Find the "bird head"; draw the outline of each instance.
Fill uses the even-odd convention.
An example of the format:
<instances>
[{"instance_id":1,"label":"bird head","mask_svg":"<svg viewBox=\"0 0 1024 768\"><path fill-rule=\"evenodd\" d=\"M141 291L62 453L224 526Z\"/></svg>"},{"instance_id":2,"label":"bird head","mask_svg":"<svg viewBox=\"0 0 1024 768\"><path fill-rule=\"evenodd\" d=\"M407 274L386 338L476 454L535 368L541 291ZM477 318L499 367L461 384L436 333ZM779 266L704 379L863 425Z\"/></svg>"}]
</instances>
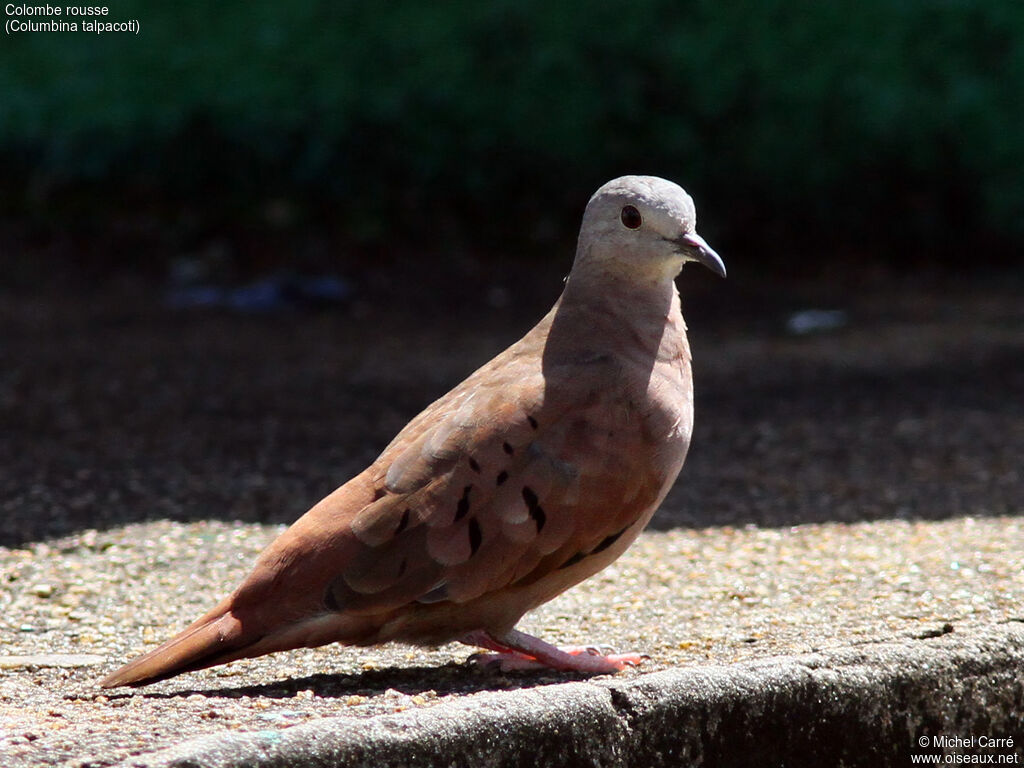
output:
<instances>
[{"instance_id":1,"label":"bird head","mask_svg":"<svg viewBox=\"0 0 1024 768\"><path fill-rule=\"evenodd\" d=\"M693 200L680 186L664 179L650 176L623 176L606 183L591 197L584 214L574 270L580 267L608 272L632 274L636 279L646 276L658 281L675 278L685 262L694 261L723 277L727 274L721 257L695 231L696 214Z\"/></svg>"}]
</instances>

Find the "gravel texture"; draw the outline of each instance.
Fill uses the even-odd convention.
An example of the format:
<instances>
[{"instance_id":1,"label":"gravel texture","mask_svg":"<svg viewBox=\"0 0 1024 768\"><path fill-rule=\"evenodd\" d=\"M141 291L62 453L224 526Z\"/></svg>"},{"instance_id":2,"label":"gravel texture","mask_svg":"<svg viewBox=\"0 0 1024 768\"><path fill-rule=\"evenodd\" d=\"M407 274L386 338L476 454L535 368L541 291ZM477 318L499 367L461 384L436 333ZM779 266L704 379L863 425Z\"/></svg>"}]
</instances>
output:
<instances>
[{"instance_id":1,"label":"gravel texture","mask_svg":"<svg viewBox=\"0 0 1024 768\"><path fill-rule=\"evenodd\" d=\"M204 736L126 761L125 768L429 768L439 765L496 768L528 766L641 766L657 768L691 765L809 768L824 766L908 766L921 757L954 757L967 764L1019 764L1024 728L1018 713L1024 687L1019 671L1024 654L1024 624L1010 623L976 632L953 632L934 638L912 639L724 665L691 665L630 678L615 677L462 697L429 709L413 709L364 721L343 717L323 717L297 727ZM959 738L971 746L949 748L949 742Z\"/></svg>"},{"instance_id":2,"label":"gravel texture","mask_svg":"<svg viewBox=\"0 0 1024 768\"><path fill-rule=\"evenodd\" d=\"M473 303L427 321L416 313L383 314L371 296L341 312L254 317L164 311L134 285L95 295L8 299L0 310L0 658L0 764L106 765L205 733L278 729L328 716L362 718L422 708L499 689L543 687L575 679L562 674L496 675L464 664L471 650L455 644L431 651L394 646L367 650L332 647L281 654L196 673L136 691L99 691L94 682L120 662L176 632L236 584L258 551L290 520L365 465L414 412L513 339L542 311L542 296L512 310ZM1024 590L1024 478L1024 323L1019 274L985 284L873 285L863 292L807 287L765 300L758 286L699 284L685 301L696 361L698 423L690 460L648 533L614 566L527 617L520 627L558 643L603 644L650 654L644 673L971 631L1020 619ZM846 310L850 324L829 333L796 337L784 333L786 314L813 301Z\"/></svg>"}]
</instances>

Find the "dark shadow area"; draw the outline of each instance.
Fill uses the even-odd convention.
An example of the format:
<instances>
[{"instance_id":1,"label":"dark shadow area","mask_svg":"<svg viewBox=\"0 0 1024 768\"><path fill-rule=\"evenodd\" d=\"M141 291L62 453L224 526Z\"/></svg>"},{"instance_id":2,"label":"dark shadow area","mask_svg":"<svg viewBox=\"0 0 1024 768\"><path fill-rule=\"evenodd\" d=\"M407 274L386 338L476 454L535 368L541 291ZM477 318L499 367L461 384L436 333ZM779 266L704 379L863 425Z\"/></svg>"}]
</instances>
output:
<instances>
[{"instance_id":1,"label":"dark shadow area","mask_svg":"<svg viewBox=\"0 0 1024 768\"><path fill-rule=\"evenodd\" d=\"M155 519L287 522L361 469L411 416L529 328L556 299L587 199L599 185L623 173L651 173L678 181L695 196L700 231L728 262L729 281L688 273L682 282L696 359L697 427L691 458L656 525L789 524L810 521L999 514L1015 510L1021 437L1021 164L1022 7L1018 4L838 3L794 11L782 0L735 8L644 0L630 5L627 25L617 4L590 8L584 25L542 3L320 7L223 2L209 8L158 7L127 0L110 18L144 28L144 39L25 29L13 34L0 89L7 96L0 128L0 545ZM838 326L787 333L795 311L838 310Z\"/></svg>"},{"instance_id":2,"label":"dark shadow area","mask_svg":"<svg viewBox=\"0 0 1024 768\"><path fill-rule=\"evenodd\" d=\"M328 492L361 470L415 413L523 333L550 306L560 282L549 274L534 289L495 294L470 277L447 291L464 298L452 303L414 283L381 291L368 284L355 302L329 311L288 311L259 315L165 308L152 285L97 287L93 292L12 299L3 304L0 355L0 545L17 546L40 539L156 519L291 522ZM982 286L938 284L870 290L842 297L842 281L824 280L796 291L792 284L704 281L695 269L681 279L694 350L698 417L691 451L679 481L654 521L654 527L732 525L785 526L811 522L1014 514L1018 512L1023 490L1018 461L1024 453L1024 330L1014 272ZM783 330L786 314L817 299L847 312L846 326L826 332L796 336Z\"/></svg>"},{"instance_id":3,"label":"dark shadow area","mask_svg":"<svg viewBox=\"0 0 1024 768\"><path fill-rule=\"evenodd\" d=\"M490 673L466 664L449 663L441 666L415 666L370 670L354 674L319 674L255 685L217 688L198 688L184 687L174 692L152 691L141 689L131 692L108 694L110 700L140 697L165 700L197 695L213 698L251 698L292 699L300 692L310 690L319 698L336 698L357 695L369 697L379 696L392 689L411 695L433 690L438 696L463 695L493 690L515 690L585 680L589 676L578 673L565 673L548 670L529 672Z\"/></svg>"},{"instance_id":4,"label":"dark shadow area","mask_svg":"<svg viewBox=\"0 0 1024 768\"><path fill-rule=\"evenodd\" d=\"M1024 482L1019 474L1019 459L1024 453L1024 353L1020 347L991 349L982 361L955 357L908 370L867 372L807 363L784 372L768 372L766 382L736 380L705 377L701 383L701 409L690 456L672 493L652 522L655 529L733 525L786 526L810 523L867 521L877 519L945 519L953 517L1019 514L1024 493Z\"/></svg>"}]
</instances>

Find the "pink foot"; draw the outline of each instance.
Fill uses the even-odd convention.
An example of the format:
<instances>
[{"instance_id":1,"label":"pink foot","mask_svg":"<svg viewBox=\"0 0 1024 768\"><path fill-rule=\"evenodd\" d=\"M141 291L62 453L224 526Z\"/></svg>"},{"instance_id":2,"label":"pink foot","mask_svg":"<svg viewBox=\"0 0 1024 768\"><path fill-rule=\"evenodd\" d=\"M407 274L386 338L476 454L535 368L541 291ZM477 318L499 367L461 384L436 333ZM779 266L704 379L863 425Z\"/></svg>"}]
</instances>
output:
<instances>
[{"instance_id":1,"label":"pink foot","mask_svg":"<svg viewBox=\"0 0 1024 768\"><path fill-rule=\"evenodd\" d=\"M577 646L560 649L528 634L513 630L498 638L485 631L480 630L471 633L462 638L463 643L483 647L496 652L475 654L469 658L473 662L486 667L496 666L502 671L549 669L595 674L615 673L629 666L637 666L649 657L637 653L617 654L603 654L598 648Z\"/></svg>"}]
</instances>

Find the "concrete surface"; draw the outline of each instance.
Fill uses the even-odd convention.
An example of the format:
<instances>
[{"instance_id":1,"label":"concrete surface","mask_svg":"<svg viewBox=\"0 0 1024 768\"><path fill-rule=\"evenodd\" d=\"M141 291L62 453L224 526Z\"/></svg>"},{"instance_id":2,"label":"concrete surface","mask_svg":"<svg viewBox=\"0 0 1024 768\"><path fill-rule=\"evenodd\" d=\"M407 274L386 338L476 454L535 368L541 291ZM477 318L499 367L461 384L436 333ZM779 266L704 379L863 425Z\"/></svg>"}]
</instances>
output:
<instances>
[{"instance_id":1,"label":"concrete surface","mask_svg":"<svg viewBox=\"0 0 1024 768\"><path fill-rule=\"evenodd\" d=\"M326 768L330 766L402 767L623 766L856 766L909 765L913 755L941 755L943 740L966 739L977 747L948 753L1019 759L1024 738L1021 704L1024 697L1024 624L1016 622L962 636L953 632L934 637L733 665L670 670L627 681L576 682L532 690L483 694L423 711L384 716L359 724L345 718L326 718L307 725L238 735L206 737L124 762L125 768ZM1007 739L1014 745L980 746Z\"/></svg>"}]
</instances>

